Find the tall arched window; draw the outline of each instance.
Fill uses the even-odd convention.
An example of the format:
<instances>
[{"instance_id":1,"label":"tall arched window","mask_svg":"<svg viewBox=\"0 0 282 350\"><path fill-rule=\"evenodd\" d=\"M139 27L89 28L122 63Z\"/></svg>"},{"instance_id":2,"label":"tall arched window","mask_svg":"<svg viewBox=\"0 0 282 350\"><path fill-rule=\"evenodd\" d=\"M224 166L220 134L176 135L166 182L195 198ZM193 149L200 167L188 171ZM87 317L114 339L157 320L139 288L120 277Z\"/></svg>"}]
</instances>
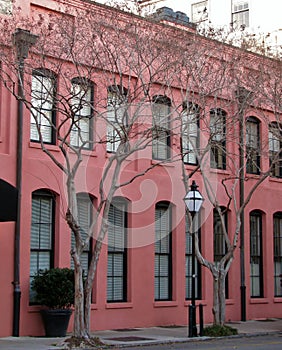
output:
<instances>
[{"instance_id":1,"label":"tall arched window","mask_svg":"<svg viewBox=\"0 0 282 350\"><path fill-rule=\"evenodd\" d=\"M223 257L224 257L227 252L227 246L224 233L224 225L226 230L228 233L228 212L226 208L221 206L221 216L218 211L219 210L215 209L213 211L213 223L214 245L214 260L215 264L218 264ZM229 296L228 279L228 275L226 276L225 285L225 297L228 298ZM223 222L222 224L221 218L222 214L223 218Z\"/></svg>"},{"instance_id":2,"label":"tall arched window","mask_svg":"<svg viewBox=\"0 0 282 350\"><path fill-rule=\"evenodd\" d=\"M121 198L115 198L110 207L108 218L108 253L107 276L107 302L125 302L127 299L127 202Z\"/></svg>"},{"instance_id":3,"label":"tall arched window","mask_svg":"<svg viewBox=\"0 0 282 350\"><path fill-rule=\"evenodd\" d=\"M258 119L254 117L248 117L246 123L246 159L247 157L246 166L246 170L248 173L255 174L259 174L260 172L260 123Z\"/></svg>"},{"instance_id":4,"label":"tall arched window","mask_svg":"<svg viewBox=\"0 0 282 350\"><path fill-rule=\"evenodd\" d=\"M273 247L274 269L274 295L277 297L282 297L282 287L281 283L282 267L282 212L279 212L274 214L273 219Z\"/></svg>"},{"instance_id":5,"label":"tall arched window","mask_svg":"<svg viewBox=\"0 0 282 350\"><path fill-rule=\"evenodd\" d=\"M168 202L158 202L155 208L155 284L155 301L166 300L171 300L172 296L172 246L171 223L171 209Z\"/></svg>"},{"instance_id":6,"label":"tall arched window","mask_svg":"<svg viewBox=\"0 0 282 350\"><path fill-rule=\"evenodd\" d=\"M219 108L215 108L210 111L210 131L211 145L210 160L212 168L222 169L226 169L226 112Z\"/></svg>"},{"instance_id":7,"label":"tall arched window","mask_svg":"<svg viewBox=\"0 0 282 350\"><path fill-rule=\"evenodd\" d=\"M107 105L107 152L116 152L121 142L127 141L127 135L125 135L126 129L123 128L128 125L128 91L123 86L117 85L113 85L108 88Z\"/></svg>"},{"instance_id":8,"label":"tall arched window","mask_svg":"<svg viewBox=\"0 0 282 350\"><path fill-rule=\"evenodd\" d=\"M171 100L166 96L161 95L153 96L152 113L153 139L152 142L152 155L153 159L160 160L168 160L170 157L170 122L171 104Z\"/></svg>"},{"instance_id":9,"label":"tall arched window","mask_svg":"<svg viewBox=\"0 0 282 350\"><path fill-rule=\"evenodd\" d=\"M263 246L262 241L262 215L260 211L252 211L250 214L250 297L263 297L263 254L262 250Z\"/></svg>"},{"instance_id":10,"label":"tall arched window","mask_svg":"<svg viewBox=\"0 0 282 350\"><path fill-rule=\"evenodd\" d=\"M87 237L87 234L91 224L93 216L93 212L94 208L93 204L93 200L88 193L79 193L77 196L78 221L82 231L81 235L83 240ZM84 248L80 258L82 267L86 275L87 274L92 255L92 238L90 238L89 242ZM71 246L74 247L75 245L75 239L73 231L71 234ZM74 267L73 259L71 257L71 268L75 268Z\"/></svg>"},{"instance_id":11,"label":"tall arched window","mask_svg":"<svg viewBox=\"0 0 282 350\"><path fill-rule=\"evenodd\" d=\"M182 122L182 155L184 163L193 164L197 164L197 150L199 146L199 106L194 104L190 102L183 103Z\"/></svg>"},{"instance_id":12,"label":"tall arched window","mask_svg":"<svg viewBox=\"0 0 282 350\"><path fill-rule=\"evenodd\" d=\"M31 224L30 247L30 282L34 275L41 269L51 269L54 265L54 243L55 221L55 201L54 196L51 192L43 190L39 190L32 193L32 207ZM30 290L30 301L32 302L35 294Z\"/></svg>"},{"instance_id":13,"label":"tall arched window","mask_svg":"<svg viewBox=\"0 0 282 350\"><path fill-rule=\"evenodd\" d=\"M31 95L31 106L32 104L31 112L30 133L30 137L31 141L40 141L41 137L44 143L54 144L56 140L55 135L55 125L56 121L55 110L55 101L56 81L54 73L45 69L35 69L32 74Z\"/></svg>"},{"instance_id":14,"label":"tall arched window","mask_svg":"<svg viewBox=\"0 0 282 350\"><path fill-rule=\"evenodd\" d=\"M277 123L271 123L269 126L269 165L271 168L271 175L275 177L282 177L282 151L281 153L282 145L282 126Z\"/></svg>"},{"instance_id":15,"label":"tall arched window","mask_svg":"<svg viewBox=\"0 0 282 350\"><path fill-rule=\"evenodd\" d=\"M91 148L91 142L93 138L92 132L93 114L94 86L92 82L86 79L80 78L76 78L72 80L72 110L73 114L72 125L70 136L70 141L72 146L78 147L82 147L87 149Z\"/></svg>"}]
</instances>

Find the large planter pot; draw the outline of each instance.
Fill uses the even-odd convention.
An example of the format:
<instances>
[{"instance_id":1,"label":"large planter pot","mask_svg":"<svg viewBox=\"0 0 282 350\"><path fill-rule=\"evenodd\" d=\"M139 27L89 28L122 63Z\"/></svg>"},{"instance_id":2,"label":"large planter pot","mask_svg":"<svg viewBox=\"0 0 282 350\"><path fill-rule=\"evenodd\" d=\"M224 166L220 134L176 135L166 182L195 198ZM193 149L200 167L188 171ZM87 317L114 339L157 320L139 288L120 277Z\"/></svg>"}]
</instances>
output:
<instances>
[{"instance_id":1,"label":"large planter pot","mask_svg":"<svg viewBox=\"0 0 282 350\"><path fill-rule=\"evenodd\" d=\"M46 337L62 337L66 336L66 334L69 322L70 317L72 313L73 312L69 309L54 309L50 310L46 309L48 310L41 310L41 314L43 321L45 329L45 333Z\"/></svg>"}]
</instances>

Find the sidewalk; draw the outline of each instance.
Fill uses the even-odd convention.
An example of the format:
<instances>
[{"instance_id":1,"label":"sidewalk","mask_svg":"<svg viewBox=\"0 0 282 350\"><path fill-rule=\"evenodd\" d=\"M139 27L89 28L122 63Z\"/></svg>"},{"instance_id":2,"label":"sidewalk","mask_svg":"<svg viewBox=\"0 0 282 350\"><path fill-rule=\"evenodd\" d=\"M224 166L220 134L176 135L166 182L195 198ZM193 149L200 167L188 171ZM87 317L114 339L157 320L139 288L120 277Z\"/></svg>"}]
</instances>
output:
<instances>
[{"instance_id":1,"label":"sidewalk","mask_svg":"<svg viewBox=\"0 0 282 350\"><path fill-rule=\"evenodd\" d=\"M100 338L102 342L108 345L115 345L117 348L122 347L136 345L175 342L184 342L201 339L200 337L194 338L187 338L187 327L179 326L173 327L163 327L141 328L117 330L98 331L92 335ZM63 343L65 338L24 337L8 337L6 338L0 338L0 349L3 350L57 350L63 349ZM259 335L282 332L282 318L280 319L271 319L241 322L226 323L226 324L238 329L239 335Z\"/></svg>"}]
</instances>

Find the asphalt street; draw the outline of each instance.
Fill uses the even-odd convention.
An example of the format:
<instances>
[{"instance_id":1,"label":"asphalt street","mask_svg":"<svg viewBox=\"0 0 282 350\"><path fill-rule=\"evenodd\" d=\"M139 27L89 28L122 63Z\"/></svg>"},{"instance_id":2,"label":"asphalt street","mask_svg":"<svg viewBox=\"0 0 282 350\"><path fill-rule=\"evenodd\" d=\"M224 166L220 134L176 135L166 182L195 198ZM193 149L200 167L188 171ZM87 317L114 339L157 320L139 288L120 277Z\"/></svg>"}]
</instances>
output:
<instances>
[{"instance_id":1,"label":"asphalt street","mask_svg":"<svg viewBox=\"0 0 282 350\"><path fill-rule=\"evenodd\" d=\"M140 349L151 350L217 350L255 350L282 350L282 333L280 334L262 335L243 337L222 338L218 339L197 340L184 343L173 343L153 345L132 347L123 347L123 349L140 350ZM119 349L118 347L114 347L114 349Z\"/></svg>"}]
</instances>

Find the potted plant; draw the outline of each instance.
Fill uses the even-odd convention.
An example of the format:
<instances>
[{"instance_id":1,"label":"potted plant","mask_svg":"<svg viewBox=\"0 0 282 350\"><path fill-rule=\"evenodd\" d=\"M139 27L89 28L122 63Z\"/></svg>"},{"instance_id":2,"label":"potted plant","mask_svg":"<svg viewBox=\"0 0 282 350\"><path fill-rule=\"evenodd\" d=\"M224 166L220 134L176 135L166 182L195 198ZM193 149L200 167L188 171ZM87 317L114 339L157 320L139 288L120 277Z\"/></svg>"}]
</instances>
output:
<instances>
[{"instance_id":1,"label":"potted plant","mask_svg":"<svg viewBox=\"0 0 282 350\"><path fill-rule=\"evenodd\" d=\"M41 310L41 314L44 322L45 332L47 337L62 337L66 335L66 333L70 317L72 312L71 307L74 303L74 271L68 268L53 268L48 270L39 270L32 280L31 288L35 293L35 299L36 303L46 306L46 309Z\"/></svg>"}]
</instances>

